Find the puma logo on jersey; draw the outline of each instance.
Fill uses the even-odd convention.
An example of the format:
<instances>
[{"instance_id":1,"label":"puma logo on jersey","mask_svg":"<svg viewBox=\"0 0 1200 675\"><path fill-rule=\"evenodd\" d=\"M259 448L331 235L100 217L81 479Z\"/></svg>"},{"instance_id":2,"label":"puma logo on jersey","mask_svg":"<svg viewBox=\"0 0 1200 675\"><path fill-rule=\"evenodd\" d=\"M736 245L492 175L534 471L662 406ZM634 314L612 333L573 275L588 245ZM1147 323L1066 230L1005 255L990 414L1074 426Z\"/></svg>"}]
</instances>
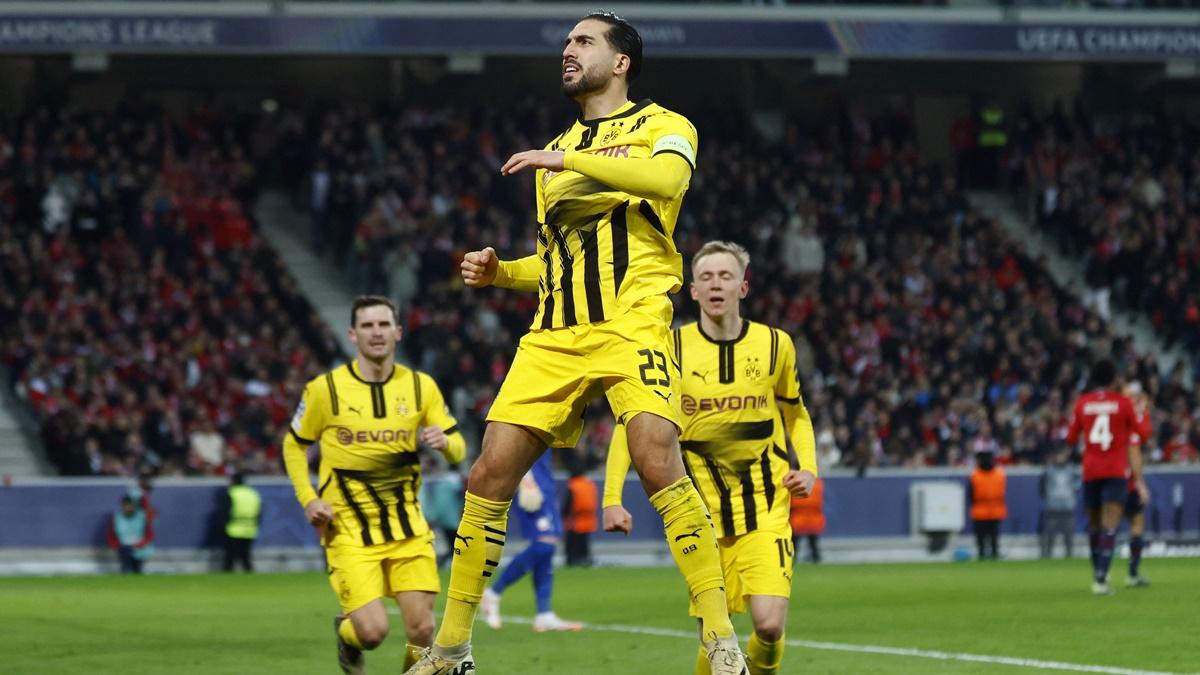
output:
<instances>
[{"instance_id":1,"label":"puma logo on jersey","mask_svg":"<svg viewBox=\"0 0 1200 675\"><path fill-rule=\"evenodd\" d=\"M675 537L674 541L678 542L686 538L693 537L700 539L699 533L703 528L695 528L691 533L686 533Z\"/></svg>"},{"instance_id":2,"label":"puma logo on jersey","mask_svg":"<svg viewBox=\"0 0 1200 675\"><path fill-rule=\"evenodd\" d=\"M347 409L352 412L361 417L361 413L360 409L353 406L347 405Z\"/></svg>"},{"instance_id":3,"label":"puma logo on jersey","mask_svg":"<svg viewBox=\"0 0 1200 675\"><path fill-rule=\"evenodd\" d=\"M669 402L670 400L670 395L669 393L665 395L660 392L656 391L653 392L660 397L665 401Z\"/></svg>"},{"instance_id":4,"label":"puma logo on jersey","mask_svg":"<svg viewBox=\"0 0 1200 675\"><path fill-rule=\"evenodd\" d=\"M709 371L703 373L693 370L692 375L697 377L701 379L707 385L707 375Z\"/></svg>"},{"instance_id":5,"label":"puma logo on jersey","mask_svg":"<svg viewBox=\"0 0 1200 675\"><path fill-rule=\"evenodd\" d=\"M461 539L465 547L469 547L469 541L475 537L469 536L463 536L456 533L455 535L455 539Z\"/></svg>"}]
</instances>

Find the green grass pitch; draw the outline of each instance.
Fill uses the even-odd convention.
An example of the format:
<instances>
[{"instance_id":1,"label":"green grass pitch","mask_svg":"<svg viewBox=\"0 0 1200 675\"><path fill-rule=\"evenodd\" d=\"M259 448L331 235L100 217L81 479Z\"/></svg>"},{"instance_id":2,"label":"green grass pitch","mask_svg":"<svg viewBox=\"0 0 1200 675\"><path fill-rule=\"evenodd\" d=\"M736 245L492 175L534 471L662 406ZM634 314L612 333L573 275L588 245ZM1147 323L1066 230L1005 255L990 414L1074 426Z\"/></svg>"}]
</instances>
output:
<instances>
[{"instance_id":1,"label":"green grass pitch","mask_svg":"<svg viewBox=\"0 0 1200 675\"><path fill-rule=\"evenodd\" d=\"M909 648L1175 673L1200 671L1200 562L1185 559L1153 560L1143 566L1155 584L1148 589L1124 590L1123 560L1114 564L1115 597L1091 596L1086 561L810 566L798 566L788 628L788 639ZM10 674L189 674L337 673L331 618L336 609L332 592L320 574L27 578L0 579L0 671ZM477 624L475 654L481 675L538 673L662 675L692 673L696 643L678 636L633 634L594 629L572 634L534 634L526 624L508 624L499 632ZM562 616L595 624L691 631L682 582L672 568L558 570L555 607ZM783 673L1037 673L1027 666L788 647ZM391 638L367 659L372 673L400 673L403 646L402 629L396 616ZM528 579L505 593L503 614L530 618L534 606ZM748 620L744 615L736 620L741 637L748 636Z\"/></svg>"}]
</instances>

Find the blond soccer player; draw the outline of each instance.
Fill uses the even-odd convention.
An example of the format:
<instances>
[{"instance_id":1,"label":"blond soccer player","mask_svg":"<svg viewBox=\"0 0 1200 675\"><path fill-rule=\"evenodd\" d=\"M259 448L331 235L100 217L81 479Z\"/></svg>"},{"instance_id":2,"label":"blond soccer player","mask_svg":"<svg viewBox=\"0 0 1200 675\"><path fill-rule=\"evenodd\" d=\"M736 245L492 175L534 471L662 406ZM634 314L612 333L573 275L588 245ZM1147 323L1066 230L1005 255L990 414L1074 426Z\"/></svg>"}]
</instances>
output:
<instances>
[{"instance_id":1,"label":"blond soccer player","mask_svg":"<svg viewBox=\"0 0 1200 675\"><path fill-rule=\"evenodd\" d=\"M682 373L683 449L687 473L696 484L716 524L729 608L736 612L750 611L754 630L746 654L750 675L773 675L779 672L791 589L794 552L789 522L790 494L807 497L817 477L813 427L800 393L792 339L780 330L742 318L739 303L749 290L745 275L750 255L738 244L716 241L705 244L693 258L691 296L700 306L700 320L673 331L674 355ZM605 530L629 532L633 521L620 500L630 460L624 430L618 426L610 448L603 505ZM697 658L695 672L700 675L712 672L703 654ZM796 451L799 468L793 470L788 441Z\"/></svg>"}]
</instances>

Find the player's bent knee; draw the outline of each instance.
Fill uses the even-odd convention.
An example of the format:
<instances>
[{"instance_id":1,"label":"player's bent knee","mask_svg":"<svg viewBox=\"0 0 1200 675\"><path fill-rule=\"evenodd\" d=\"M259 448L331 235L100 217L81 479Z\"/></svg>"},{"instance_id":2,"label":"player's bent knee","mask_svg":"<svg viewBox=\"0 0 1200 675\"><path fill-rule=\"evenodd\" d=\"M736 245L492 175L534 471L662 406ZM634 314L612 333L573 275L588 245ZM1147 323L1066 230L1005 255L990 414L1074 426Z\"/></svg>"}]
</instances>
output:
<instances>
[{"instance_id":1,"label":"player's bent knee","mask_svg":"<svg viewBox=\"0 0 1200 675\"><path fill-rule=\"evenodd\" d=\"M356 626L356 632L360 642L365 650L372 650L380 646L386 638L389 632L388 624L371 624L360 628Z\"/></svg>"},{"instance_id":2,"label":"player's bent knee","mask_svg":"<svg viewBox=\"0 0 1200 675\"><path fill-rule=\"evenodd\" d=\"M783 618L779 617L766 617L756 622L754 628L755 633L763 642L773 643L779 641L784 636L785 628L785 622Z\"/></svg>"},{"instance_id":3,"label":"player's bent knee","mask_svg":"<svg viewBox=\"0 0 1200 675\"><path fill-rule=\"evenodd\" d=\"M432 616L428 618L423 618L406 624L406 636L409 643L419 646L428 646L432 644L435 629L435 625Z\"/></svg>"}]
</instances>

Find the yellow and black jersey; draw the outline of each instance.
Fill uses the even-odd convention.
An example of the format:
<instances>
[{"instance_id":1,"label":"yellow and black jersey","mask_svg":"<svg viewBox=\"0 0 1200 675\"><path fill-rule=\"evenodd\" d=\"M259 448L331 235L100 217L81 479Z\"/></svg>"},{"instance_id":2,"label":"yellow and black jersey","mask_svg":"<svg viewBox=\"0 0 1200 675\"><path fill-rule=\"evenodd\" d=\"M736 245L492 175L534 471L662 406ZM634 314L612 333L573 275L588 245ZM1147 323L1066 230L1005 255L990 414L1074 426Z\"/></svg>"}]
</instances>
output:
<instances>
[{"instance_id":1,"label":"yellow and black jersey","mask_svg":"<svg viewBox=\"0 0 1200 675\"><path fill-rule=\"evenodd\" d=\"M353 360L308 382L284 443L283 453L288 472L302 507L318 496L331 505L335 514L335 527L357 533L356 539L368 546L424 534L429 530L416 496L421 482L418 433L420 427L440 426L450 440L444 454L451 464L463 460L466 444L446 406L439 388L429 375L397 365L385 382L366 382L361 376ZM319 441L321 456L317 491L310 482L305 447Z\"/></svg>"},{"instance_id":2,"label":"yellow and black jersey","mask_svg":"<svg viewBox=\"0 0 1200 675\"><path fill-rule=\"evenodd\" d=\"M547 329L608 320L647 296L677 291L682 285L682 259L672 239L684 192L658 198L633 196L572 169L578 155L595 155L623 161L673 154L683 158L692 171L696 167L697 131L687 119L646 99L637 103L629 102L605 118L578 121L545 146L546 150L565 151L564 171L537 170L535 184L539 228L536 259L541 268L538 278L539 304L531 329ZM627 171L655 170L647 167L636 169L633 162Z\"/></svg>"},{"instance_id":3,"label":"yellow and black jersey","mask_svg":"<svg viewBox=\"0 0 1200 675\"><path fill-rule=\"evenodd\" d=\"M787 441L791 441L802 469L817 473L812 425L802 399L795 367L795 349L790 337L781 331L756 322L744 321L738 338L718 341L706 335L698 322L673 330L673 348L681 379L683 425L681 445L687 471L710 510L721 537L735 536L761 528L782 528L788 524L790 498L781 481L790 469ZM626 469L611 463L614 448L610 448L610 469L606 485L605 505L618 498ZM623 428L614 433L614 447L627 456Z\"/></svg>"}]
</instances>

